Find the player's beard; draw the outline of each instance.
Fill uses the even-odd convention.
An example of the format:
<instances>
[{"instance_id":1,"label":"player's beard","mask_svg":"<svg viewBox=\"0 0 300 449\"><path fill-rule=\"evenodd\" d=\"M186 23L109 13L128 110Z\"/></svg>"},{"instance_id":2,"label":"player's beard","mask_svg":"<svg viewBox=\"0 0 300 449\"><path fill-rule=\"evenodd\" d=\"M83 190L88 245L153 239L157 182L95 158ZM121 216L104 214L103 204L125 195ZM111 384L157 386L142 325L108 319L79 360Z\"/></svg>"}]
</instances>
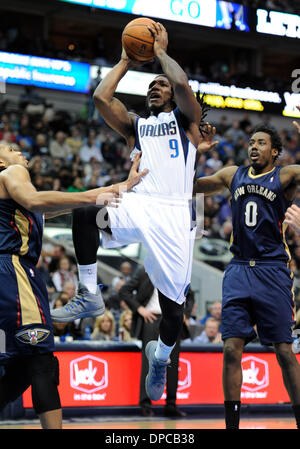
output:
<instances>
[{"instance_id":1,"label":"player's beard","mask_svg":"<svg viewBox=\"0 0 300 449\"><path fill-rule=\"evenodd\" d=\"M256 161L255 161L251 163L251 166L256 173L258 172L258 173L260 172L267 167L268 163L267 162L263 163L260 163Z\"/></svg>"}]
</instances>

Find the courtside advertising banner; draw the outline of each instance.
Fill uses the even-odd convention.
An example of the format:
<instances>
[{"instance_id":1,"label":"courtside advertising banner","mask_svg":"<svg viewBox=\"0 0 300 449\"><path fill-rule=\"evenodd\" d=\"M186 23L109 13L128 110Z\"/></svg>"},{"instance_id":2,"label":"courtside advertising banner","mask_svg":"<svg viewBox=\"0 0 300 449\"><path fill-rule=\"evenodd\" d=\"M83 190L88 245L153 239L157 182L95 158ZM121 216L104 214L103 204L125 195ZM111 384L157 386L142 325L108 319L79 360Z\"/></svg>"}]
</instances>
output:
<instances>
[{"instance_id":1,"label":"courtside advertising banner","mask_svg":"<svg viewBox=\"0 0 300 449\"><path fill-rule=\"evenodd\" d=\"M141 352L90 352L56 352L60 365L60 382L59 389L62 407L105 406L139 406L139 390L141 367ZM179 374L177 394L177 404L223 404L222 377L222 353L181 352L179 362ZM283 383L281 371L274 353L245 353L242 360L243 382L241 393L242 403L255 404L273 404L290 402ZM31 392L29 388L23 395L23 403L25 408L32 408ZM166 392L164 392L163 397L154 404L160 405L165 404Z\"/></svg>"},{"instance_id":2,"label":"courtside advertising banner","mask_svg":"<svg viewBox=\"0 0 300 449\"><path fill-rule=\"evenodd\" d=\"M0 51L0 78L6 83L10 84L33 85L38 87L69 91L87 93L88 87L90 80L90 65L85 63L47 58L21 54L4 52Z\"/></svg>"}]
</instances>

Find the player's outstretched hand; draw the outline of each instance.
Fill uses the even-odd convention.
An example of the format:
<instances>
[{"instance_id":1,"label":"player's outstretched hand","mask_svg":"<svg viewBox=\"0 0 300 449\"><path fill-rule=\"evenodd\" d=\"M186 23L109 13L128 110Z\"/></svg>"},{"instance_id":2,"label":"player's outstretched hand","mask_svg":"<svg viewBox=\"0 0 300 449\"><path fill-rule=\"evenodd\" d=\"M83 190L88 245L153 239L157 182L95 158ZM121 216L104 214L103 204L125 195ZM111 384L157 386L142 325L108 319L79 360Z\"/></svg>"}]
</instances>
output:
<instances>
[{"instance_id":1,"label":"player's outstretched hand","mask_svg":"<svg viewBox=\"0 0 300 449\"><path fill-rule=\"evenodd\" d=\"M214 138L216 133L216 128L211 126L207 121L204 126L202 128L202 136L201 140L198 145L197 150L198 153L201 154L205 152L209 151L215 147L219 142L217 141L213 141Z\"/></svg>"},{"instance_id":2,"label":"player's outstretched hand","mask_svg":"<svg viewBox=\"0 0 300 449\"><path fill-rule=\"evenodd\" d=\"M116 186L112 185L114 186L112 186L96 189L94 190L99 190L100 193L97 196L96 201L96 205L100 206L104 206L113 207L117 208L121 200L121 198L120 200L121 194Z\"/></svg>"},{"instance_id":3,"label":"player's outstretched hand","mask_svg":"<svg viewBox=\"0 0 300 449\"><path fill-rule=\"evenodd\" d=\"M285 217L284 223L285 223L291 226L295 231L300 232L300 208L294 204L292 206L288 208L286 212Z\"/></svg>"},{"instance_id":4,"label":"player's outstretched hand","mask_svg":"<svg viewBox=\"0 0 300 449\"><path fill-rule=\"evenodd\" d=\"M91 190L89 192L92 202L94 197L97 205L99 206L118 207L119 203L121 202L123 193L132 189L132 187L139 183L142 177L144 177L149 171L148 169L144 169L142 172L138 172L139 167L142 153L138 152L134 157L132 166L127 180L126 181L109 186Z\"/></svg>"},{"instance_id":5,"label":"player's outstretched hand","mask_svg":"<svg viewBox=\"0 0 300 449\"><path fill-rule=\"evenodd\" d=\"M167 32L165 28L161 23L157 22L155 22L152 26L148 26L149 31L150 31L154 38L154 41L153 50L156 57L161 50L165 52L166 52L168 44L168 36Z\"/></svg>"},{"instance_id":6,"label":"player's outstretched hand","mask_svg":"<svg viewBox=\"0 0 300 449\"><path fill-rule=\"evenodd\" d=\"M299 134L300 134L300 124L298 122L294 121L293 120L293 124L296 128ZM300 106L297 106L297 108L300 112Z\"/></svg>"},{"instance_id":7,"label":"player's outstretched hand","mask_svg":"<svg viewBox=\"0 0 300 449\"><path fill-rule=\"evenodd\" d=\"M122 187L123 192L124 191L132 189L132 187L139 183L142 177L143 177L149 173L149 169L145 169L141 172L138 172L142 155L142 154L141 150L140 152L136 153L134 157L132 166L128 176L128 178L125 182L121 183Z\"/></svg>"}]
</instances>

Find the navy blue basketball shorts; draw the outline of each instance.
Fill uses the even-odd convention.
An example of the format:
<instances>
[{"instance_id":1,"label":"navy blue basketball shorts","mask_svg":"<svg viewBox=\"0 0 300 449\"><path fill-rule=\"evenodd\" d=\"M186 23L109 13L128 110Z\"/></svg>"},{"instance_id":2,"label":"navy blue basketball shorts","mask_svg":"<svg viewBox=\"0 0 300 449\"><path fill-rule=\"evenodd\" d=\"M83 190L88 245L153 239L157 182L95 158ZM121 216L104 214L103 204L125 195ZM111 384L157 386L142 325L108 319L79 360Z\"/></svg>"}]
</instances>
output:
<instances>
[{"instance_id":1,"label":"navy blue basketball shorts","mask_svg":"<svg viewBox=\"0 0 300 449\"><path fill-rule=\"evenodd\" d=\"M292 331L294 324L295 307L294 300L292 275L286 264L280 261L236 261L232 260L226 269L223 281L222 324L222 339L236 337L245 339L246 344L258 336L262 345L271 345L275 343L293 343ZM255 324L257 329L257 335L254 329Z\"/></svg>"},{"instance_id":2,"label":"navy blue basketball shorts","mask_svg":"<svg viewBox=\"0 0 300 449\"><path fill-rule=\"evenodd\" d=\"M33 264L16 255L0 255L0 363L4 363L13 357L50 352L54 352L54 338L47 290L39 272Z\"/></svg>"}]
</instances>

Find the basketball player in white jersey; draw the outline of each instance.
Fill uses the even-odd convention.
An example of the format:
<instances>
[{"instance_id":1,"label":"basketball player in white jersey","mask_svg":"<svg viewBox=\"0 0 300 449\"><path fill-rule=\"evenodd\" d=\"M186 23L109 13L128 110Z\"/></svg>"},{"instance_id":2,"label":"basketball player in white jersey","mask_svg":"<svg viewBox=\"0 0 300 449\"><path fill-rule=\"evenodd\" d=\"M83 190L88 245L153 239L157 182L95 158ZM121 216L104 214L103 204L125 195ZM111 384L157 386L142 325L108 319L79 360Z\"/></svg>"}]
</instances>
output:
<instances>
[{"instance_id":1,"label":"basketball player in white jersey","mask_svg":"<svg viewBox=\"0 0 300 449\"><path fill-rule=\"evenodd\" d=\"M76 210L73 215L73 239L78 265L80 284L76 297L63 308L55 309L52 313L52 321L70 321L77 318L93 314L93 300L96 304L102 299L97 283L97 267L96 256L99 245L99 229L102 229L103 246L109 248L139 242L143 243L147 251L145 268L154 286L158 289L162 315L159 340L150 342L145 350L149 361L149 371L146 381L146 390L150 400L158 400L162 396L166 378L166 369L170 361L170 355L182 326L185 297L190 283L195 229L191 225L190 201L192 197L197 149L200 137L201 107L190 88L186 75L179 65L166 54L168 38L165 28L159 23L155 23L154 28L149 28L154 37L154 53L160 63L164 73L156 77L149 85L147 95L147 105L151 115L147 119L141 118L127 111L126 107L114 96L118 84L130 68L139 63L128 58L124 49L119 62L100 83L94 93L95 105L107 124L125 138L129 147L133 152L142 151L140 170L146 168L150 171L132 191L124 193L120 206L114 210L110 208L100 210L94 207Z\"/></svg>"}]
</instances>

